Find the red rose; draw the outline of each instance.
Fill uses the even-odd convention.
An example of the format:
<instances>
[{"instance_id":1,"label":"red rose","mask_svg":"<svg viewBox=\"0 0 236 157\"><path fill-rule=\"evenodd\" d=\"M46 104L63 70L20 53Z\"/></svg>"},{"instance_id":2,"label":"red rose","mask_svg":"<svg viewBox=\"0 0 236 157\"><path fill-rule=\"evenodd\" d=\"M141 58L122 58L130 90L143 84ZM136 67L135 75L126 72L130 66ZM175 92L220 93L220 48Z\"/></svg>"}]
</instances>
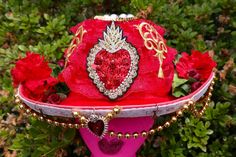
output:
<instances>
[{"instance_id":1,"label":"red rose","mask_svg":"<svg viewBox=\"0 0 236 157\"><path fill-rule=\"evenodd\" d=\"M56 79L52 77L47 77L49 78L38 80L32 80L26 81L23 85L31 92L35 94L42 94L58 83L57 79Z\"/></svg>"},{"instance_id":2,"label":"red rose","mask_svg":"<svg viewBox=\"0 0 236 157\"><path fill-rule=\"evenodd\" d=\"M58 94L54 93L54 94L49 95L47 99L47 102L53 104L59 104L61 102L61 98Z\"/></svg>"},{"instance_id":3,"label":"red rose","mask_svg":"<svg viewBox=\"0 0 236 157\"><path fill-rule=\"evenodd\" d=\"M28 94L28 98L29 97L35 100L42 100L46 91L53 87L58 81L54 78L50 76L52 71L53 70L49 67L47 62L38 54L36 54L28 52L25 58L21 59L16 62L16 66L11 70L11 74L13 79L13 82L14 86L18 86L19 84L23 85Z\"/></svg>"},{"instance_id":4,"label":"red rose","mask_svg":"<svg viewBox=\"0 0 236 157\"><path fill-rule=\"evenodd\" d=\"M200 80L201 78L200 74L195 70L197 69L192 69L188 71L188 77L193 78L196 80Z\"/></svg>"},{"instance_id":5,"label":"red rose","mask_svg":"<svg viewBox=\"0 0 236 157\"><path fill-rule=\"evenodd\" d=\"M200 81L196 82L195 82L191 84L191 90L192 92L198 89L202 84L202 82L198 82Z\"/></svg>"},{"instance_id":6,"label":"red rose","mask_svg":"<svg viewBox=\"0 0 236 157\"><path fill-rule=\"evenodd\" d=\"M190 55L184 52L176 65L176 69L179 77L181 78L190 79L188 78L193 78L197 81L206 81L207 77L208 78L212 71L215 66L216 68L216 64L209 55L208 52L204 53L200 53L202 52L196 50L192 50L192 54Z\"/></svg>"},{"instance_id":7,"label":"red rose","mask_svg":"<svg viewBox=\"0 0 236 157\"><path fill-rule=\"evenodd\" d=\"M15 67L11 70L11 74L13 79L14 86L18 86L20 83L24 83L26 81L38 80L45 79L49 78L51 74L52 70L48 65L48 63L44 60L45 59L38 54L36 54L29 52L27 52L26 57L17 61Z\"/></svg>"}]
</instances>

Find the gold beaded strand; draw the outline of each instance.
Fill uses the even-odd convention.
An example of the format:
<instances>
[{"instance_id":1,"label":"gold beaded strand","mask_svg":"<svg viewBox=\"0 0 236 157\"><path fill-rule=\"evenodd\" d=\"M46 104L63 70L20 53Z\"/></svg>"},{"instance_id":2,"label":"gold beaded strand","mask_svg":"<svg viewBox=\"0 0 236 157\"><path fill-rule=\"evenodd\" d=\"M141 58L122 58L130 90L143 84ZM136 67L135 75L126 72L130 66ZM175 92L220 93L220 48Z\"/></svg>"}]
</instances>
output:
<instances>
[{"instance_id":1,"label":"gold beaded strand","mask_svg":"<svg viewBox=\"0 0 236 157\"><path fill-rule=\"evenodd\" d=\"M199 112L196 108L195 103L191 100L184 104L182 108L177 111L176 111L174 116L172 116L170 120L165 122L164 124L156 127L148 131L143 131L139 133L138 132L130 133L125 133L119 132L117 133L113 131L108 131L109 136L111 137L115 137L119 139L122 138L128 139L133 138L135 139L139 137L143 137L144 138L150 135L152 135L163 130L165 128L167 128L171 126L171 124L175 123L179 117L181 117L185 111L189 110L197 117L201 117L207 108L211 99L214 84L215 84L214 80L213 80L207 92L207 94L204 100L202 109ZM27 115L30 115L37 118L42 121L46 121L47 123L52 124L56 126L60 126L66 128L75 128L77 129L86 127L86 123L90 120L76 111L72 113L74 118L78 118L80 123L74 123L76 124L64 122L60 122L51 118L49 118L31 109L22 103L18 96L17 95L15 101L16 103L20 103L19 108L27 113ZM119 106L117 106L113 108L113 110L105 115L104 118L109 121L110 120L120 113L121 109Z\"/></svg>"}]
</instances>

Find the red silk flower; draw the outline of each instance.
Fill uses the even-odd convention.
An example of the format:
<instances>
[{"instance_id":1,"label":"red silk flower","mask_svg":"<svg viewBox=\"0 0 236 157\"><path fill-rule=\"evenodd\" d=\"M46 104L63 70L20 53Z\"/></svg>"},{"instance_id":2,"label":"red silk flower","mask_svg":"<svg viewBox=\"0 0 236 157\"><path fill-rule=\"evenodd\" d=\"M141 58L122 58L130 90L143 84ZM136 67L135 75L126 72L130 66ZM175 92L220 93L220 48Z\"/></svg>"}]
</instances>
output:
<instances>
[{"instance_id":1,"label":"red silk flower","mask_svg":"<svg viewBox=\"0 0 236 157\"><path fill-rule=\"evenodd\" d=\"M182 78L186 79L193 78L197 81L206 81L209 76L211 73L214 67L216 67L216 63L213 60L209 55L208 52L202 53L201 52L196 50L191 50L192 54L190 55L184 52L182 53L182 57L180 58L178 63L176 65L176 69L179 77Z\"/></svg>"},{"instance_id":2,"label":"red silk flower","mask_svg":"<svg viewBox=\"0 0 236 157\"><path fill-rule=\"evenodd\" d=\"M46 91L57 83L57 79L56 79L52 77L51 76L52 69L49 67L47 62L38 54L27 52L26 57L21 59L17 61L15 67L11 70L11 74L13 79L13 82L14 86L18 86L19 84L23 85L26 89L26 93L27 92L34 98L32 99L38 100L42 98L44 93Z\"/></svg>"}]
</instances>

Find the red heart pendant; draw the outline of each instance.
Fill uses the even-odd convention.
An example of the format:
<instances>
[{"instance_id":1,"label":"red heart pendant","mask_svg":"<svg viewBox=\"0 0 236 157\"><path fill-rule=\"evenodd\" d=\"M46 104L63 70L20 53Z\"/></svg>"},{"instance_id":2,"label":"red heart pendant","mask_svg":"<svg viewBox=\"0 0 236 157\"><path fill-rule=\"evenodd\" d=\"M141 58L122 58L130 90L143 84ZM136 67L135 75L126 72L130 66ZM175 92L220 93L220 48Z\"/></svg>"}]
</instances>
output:
<instances>
[{"instance_id":1,"label":"red heart pendant","mask_svg":"<svg viewBox=\"0 0 236 157\"><path fill-rule=\"evenodd\" d=\"M100 136L103 134L105 126L104 127L104 122L102 120L98 120L95 122L89 121L88 123L88 127L95 135Z\"/></svg>"},{"instance_id":2,"label":"red heart pendant","mask_svg":"<svg viewBox=\"0 0 236 157\"><path fill-rule=\"evenodd\" d=\"M101 139L98 143L98 145L100 149L104 154L108 154L110 155L118 153L122 147L124 143L122 140L119 140L115 138L109 141L106 139L105 138Z\"/></svg>"},{"instance_id":3,"label":"red heart pendant","mask_svg":"<svg viewBox=\"0 0 236 157\"><path fill-rule=\"evenodd\" d=\"M89 73L89 77L93 80L94 84L96 85L100 92L107 96L111 99L116 99L124 94L132 84L134 79L137 75L139 57L135 47L134 47L129 43L127 42L125 37L123 37L123 31L117 26L116 28L114 21L110 24L110 28L109 25L103 35L103 39L99 39L99 42L91 49L87 58L87 69Z\"/></svg>"},{"instance_id":4,"label":"red heart pendant","mask_svg":"<svg viewBox=\"0 0 236 157\"><path fill-rule=\"evenodd\" d=\"M89 117L87 124L88 129L95 135L101 138L102 137L104 136L107 131L108 127L108 124L107 119L101 116L100 116L93 114Z\"/></svg>"}]
</instances>

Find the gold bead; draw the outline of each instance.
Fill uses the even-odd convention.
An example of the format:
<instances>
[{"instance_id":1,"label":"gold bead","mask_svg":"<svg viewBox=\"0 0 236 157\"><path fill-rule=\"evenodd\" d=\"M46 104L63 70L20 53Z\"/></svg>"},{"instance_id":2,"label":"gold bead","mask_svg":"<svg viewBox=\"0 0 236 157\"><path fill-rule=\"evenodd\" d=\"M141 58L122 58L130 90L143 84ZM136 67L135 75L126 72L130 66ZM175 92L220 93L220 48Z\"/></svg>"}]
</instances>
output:
<instances>
[{"instance_id":1,"label":"gold bead","mask_svg":"<svg viewBox=\"0 0 236 157\"><path fill-rule=\"evenodd\" d=\"M135 139L140 135L137 133L133 133L134 140Z\"/></svg>"},{"instance_id":2,"label":"gold bead","mask_svg":"<svg viewBox=\"0 0 236 157\"><path fill-rule=\"evenodd\" d=\"M210 91L213 91L213 87L211 85L210 87Z\"/></svg>"},{"instance_id":3,"label":"gold bead","mask_svg":"<svg viewBox=\"0 0 236 157\"><path fill-rule=\"evenodd\" d=\"M15 103L20 103L22 101L18 98L16 98L15 101Z\"/></svg>"},{"instance_id":4,"label":"gold bead","mask_svg":"<svg viewBox=\"0 0 236 157\"><path fill-rule=\"evenodd\" d=\"M188 110L189 106L190 105L185 104L183 107L184 110Z\"/></svg>"},{"instance_id":5,"label":"gold bead","mask_svg":"<svg viewBox=\"0 0 236 157\"><path fill-rule=\"evenodd\" d=\"M181 110L180 109L177 113L177 116L182 116L182 114L183 114Z\"/></svg>"},{"instance_id":6,"label":"gold bead","mask_svg":"<svg viewBox=\"0 0 236 157\"><path fill-rule=\"evenodd\" d=\"M82 117L81 115L80 120L83 124L86 120L87 119L83 116Z\"/></svg>"},{"instance_id":7,"label":"gold bead","mask_svg":"<svg viewBox=\"0 0 236 157\"><path fill-rule=\"evenodd\" d=\"M149 129L149 134L152 135L156 132L154 131L156 130L152 129L150 131Z\"/></svg>"},{"instance_id":8,"label":"gold bead","mask_svg":"<svg viewBox=\"0 0 236 157\"><path fill-rule=\"evenodd\" d=\"M208 107L209 105L208 101L207 103L206 101L205 106Z\"/></svg>"},{"instance_id":9,"label":"gold bead","mask_svg":"<svg viewBox=\"0 0 236 157\"><path fill-rule=\"evenodd\" d=\"M54 124L55 126L59 126L59 122L55 121Z\"/></svg>"},{"instance_id":10,"label":"gold bead","mask_svg":"<svg viewBox=\"0 0 236 157\"><path fill-rule=\"evenodd\" d=\"M47 118L47 123L51 124L52 122L52 120L48 119Z\"/></svg>"},{"instance_id":11,"label":"gold bead","mask_svg":"<svg viewBox=\"0 0 236 157\"><path fill-rule=\"evenodd\" d=\"M31 110L30 109L26 109L26 113L29 114Z\"/></svg>"},{"instance_id":12,"label":"gold bead","mask_svg":"<svg viewBox=\"0 0 236 157\"><path fill-rule=\"evenodd\" d=\"M188 105L191 105L189 106L194 105L194 103L191 99L189 102L188 100Z\"/></svg>"},{"instance_id":13,"label":"gold bead","mask_svg":"<svg viewBox=\"0 0 236 157\"><path fill-rule=\"evenodd\" d=\"M40 115L39 120L43 121L45 119L41 116Z\"/></svg>"},{"instance_id":14,"label":"gold bead","mask_svg":"<svg viewBox=\"0 0 236 157\"><path fill-rule=\"evenodd\" d=\"M22 104L18 106L20 107L19 108L22 110L24 109L24 105Z\"/></svg>"},{"instance_id":15,"label":"gold bead","mask_svg":"<svg viewBox=\"0 0 236 157\"><path fill-rule=\"evenodd\" d=\"M204 111L205 113L206 107L205 105L202 109L202 111Z\"/></svg>"},{"instance_id":16,"label":"gold bead","mask_svg":"<svg viewBox=\"0 0 236 157\"><path fill-rule=\"evenodd\" d=\"M157 131L162 131L163 129L163 127L162 126L158 126Z\"/></svg>"},{"instance_id":17,"label":"gold bead","mask_svg":"<svg viewBox=\"0 0 236 157\"><path fill-rule=\"evenodd\" d=\"M200 111L199 116L202 116L203 114L203 112L201 112Z\"/></svg>"},{"instance_id":18,"label":"gold bead","mask_svg":"<svg viewBox=\"0 0 236 157\"><path fill-rule=\"evenodd\" d=\"M73 116L76 118L79 117L79 113L77 112L73 112Z\"/></svg>"},{"instance_id":19,"label":"gold bead","mask_svg":"<svg viewBox=\"0 0 236 157\"><path fill-rule=\"evenodd\" d=\"M107 116L108 119L110 119L114 116L113 115L112 113L108 113Z\"/></svg>"},{"instance_id":20,"label":"gold bead","mask_svg":"<svg viewBox=\"0 0 236 157\"><path fill-rule=\"evenodd\" d=\"M33 113L32 116L35 117L38 115L35 113Z\"/></svg>"},{"instance_id":21,"label":"gold bead","mask_svg":"<svg viewBox=\"0 0 236 157\"><path fill-rule=\"evenodd\" d=\"M148 135L146 131L143 131L141 134L143 138L144 136L144 138L148 136L146 135Z\"/></svg>"},{"instance_id":22,"label":"gold bead","mask_svg":"<svg viewBox=\"0 0 236 157\"><path fill-rule=\"evenodd\" d=\"M163 125L167 128L170 126L170 122L167 122Z\"/></svg>"},{"instance_id":23,"label":"gold bead","mask_svg":"<svg viewBox=\"0 0 236 157\"><path fill-rule=\"evenodd\" d=\"M126 133L125 136L126 139L129 139L131 137L129 133Z\"/></svg>"},{"instance_id":24,"label":"gold bead","mask_svg":"<svg viewBox=\"0 0 236 157\"><path fill-rule=\"evenodd\" d=\"M172 122L176 122L177 120L177 119L174 115L171 119Z\"/></svg>"},{"instance_id":25,"label":"gold bead","mask_svg":"<svg viewBox=\"0 0 236 157\"><path fill-rule=\"evenodd\" d=\"M64 123L59 124L64 128L66 127L66 124Z\"/></svg>"},{"instance_id":26,"label":"gold bead","mask_svg":"<svg viewBox=\"0 0 236 157\"><path fill-rule=\"evenodd\" d=\"M123 134L122 136L122 133L118 133L117 136L118 139L122 138Z\"/></svg>"},{"instance_id":27,"label":"gold bead","mask_svg":"<svg viewBox=\"0 0 236 157\"><path fill-rule=\"evenodd\" d=\"M211 100L208 96L207 101L208 102L212 101Z\"/></svg>"},{"instance_id":28,"label":"gold bead","mask_svg":"<svg viewBox=\"0 0 236 157\"><path fill-rule=\"evenodd\" d=\"M212 95L211 91L210 93L209 91L208 96L211 97Z\"/></svg>"},{"instance_id":29,"label":"gold bead","mask_svg":"<svg viewBox=\"0 0 236 157\"><path fill-rule=\"evenodd\" d=\"M79 125L78 124L74 124L74 126L77 130L79 127Z\"/></svg>"},{"instance_id":30,"label":"gold bead","mask_svg":"<svg viewBox=\"0 0 236 157\"><path fill-rule=\"evenodd\" d=\"M213 79L211 83L213 86L215 83L215 81Z\"/></svg>"},{"instance_id":31,"label":"gold bead","mask_svg":"<svg viewBox=\"0 0 236 157\"><path fill-rule=\"evenodd\" d=\"M110 137L112 137L116 134L112 131L109 133Z\"/></svg>"},{"instance_id":32,"label":"gold bead","mask_svg":"<svg viewBox=\"0 0 236 157\"><path fill-rule=\"evenodd\" d=\"M79 125L83 128L87 125L84 124Z\"/></svg>"},{"instance_id":33,"label":"gold bead","mask_svg":"<svg viewBox=\"0 0 236 157\"><path fill-rule=\"evenodd\" d=\"M119 114L120 110L120 108L116 107L114 109L113 107L113 111L115 114Z\"/></svg>"},{"instance_id":34,"label":"gold bead","mask_svg":"<svg viewBox=\"0 0 236 157\"><path fill-rule=\"evenodd\" d=\"M70 122L68 125L69 128L73 128L73 126Z\"/></svg>"}]
</instances>

